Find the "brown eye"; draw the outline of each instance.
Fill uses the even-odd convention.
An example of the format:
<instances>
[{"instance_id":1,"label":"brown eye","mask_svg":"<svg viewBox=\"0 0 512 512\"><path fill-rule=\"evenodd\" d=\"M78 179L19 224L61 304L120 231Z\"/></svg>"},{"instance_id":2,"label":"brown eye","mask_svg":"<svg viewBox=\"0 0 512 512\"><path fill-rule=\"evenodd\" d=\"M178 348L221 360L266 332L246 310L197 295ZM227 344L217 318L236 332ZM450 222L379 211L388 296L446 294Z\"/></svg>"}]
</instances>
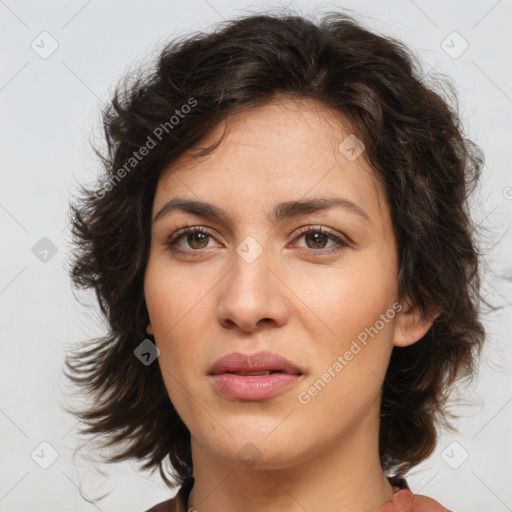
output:
<instances>
[{"instance_id":1,"label":"brown eye","mask_svg":"<svg viewBox=\"0 0 512 512\"><path fill-rule=\"evenodd\" d=\"M320 226L321 227L306 227L301 229L296 240L302 238L304 239L306 246L306 252L315 256L327 255L336 252L340 251L349 246L350 244L336 232ZM330 241L335 242L330 246L326 246Z\"/></svg>"},{"instance_id":2,"label":"brown eye","mask_svg":"<svg viewBox=\"0 0 512 512\"><path fill-rule=\"evenodd\" d=\"M196 249L204 249L207 245L209 235L205 233L201 232L194 232L196 233L191 233L186 236L187 242L191 248ZM206 240L206 245L204 244Z\"/></svg>"},{"instance_id":3,"label":"brown eye","mask_svg":"<svg viewBox=\"0 0 512 512\"><path fill-rule=\"evenodd\" d=\"M312 246L308 245L309 248L314 249L319 249L324 248L330 238L323 233L316 231L311 231L304 235L306 241L310 240Z\"/></svg>"},{"instance_id":4,"label":"brown eye","mask_svg":"<svg viewBox=\"0 0 512 512\"><path fill-rule=\"evenodd\" d=\"M211 238L213 238L213 233L207 229L199 226L188 227L179 230L170 237L166 243L170 250L183 253L192 254L201 254L203 250L207 248ZM184 240L186 244L182 244Z\"/></svg>"}]
</instances>

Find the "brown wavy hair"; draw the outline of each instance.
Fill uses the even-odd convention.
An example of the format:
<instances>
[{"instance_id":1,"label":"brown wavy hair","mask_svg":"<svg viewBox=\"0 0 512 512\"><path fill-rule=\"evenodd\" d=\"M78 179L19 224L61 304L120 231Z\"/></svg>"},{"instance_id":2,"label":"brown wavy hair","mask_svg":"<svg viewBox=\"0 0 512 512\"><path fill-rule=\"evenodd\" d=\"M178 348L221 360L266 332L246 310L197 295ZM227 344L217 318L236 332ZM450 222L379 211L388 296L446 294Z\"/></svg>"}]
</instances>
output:
<instances>
[{"instance_id":1,"label":"brown wavy hair","mask_svg":"<svg viewBox=\"0 0 512 512\"><path fill-rule=\"evenodd\" d=\"M478 181L484 161L481 149L463 135L457 104L457 95L451 80L442 75L423 75L420 60L399 40L374 33L345 11L329 12L316 22L294 13L268 13L248 15L219 24L210 32L182 36L163 46L155 60L128 74L117 86L102 116L106 149L99 153L103 170L100 180L89 188L83 186L69 209L74 243L71 276L77 288L93 289L109 328L106 335L67 353L65 375L88 396L94 398L94 404L80 411L72 411L82 423L82 434L102 434L103 446L117 449L108 462L136 459L144 462L143 469L158 468L164 481L172 486L163 465L170 462L169 474L179 483L193 471L189 432L170 401L157 363L145 367L134 355L134 350L145 338L149 320L143 292L143 279L149 250L151 211L156 185L162 169L185 152L197 149L195 156L203 156L219 144L200 148L200 140L230 115L266 104L279 94L322 102L340 113L366 148L364 155L385 187L398 246L400 298L408 297L418 312L426 317L432 305L441 313L423 338L409 347L394 347L383 385L379 449L383 470L401 475L430 455L435 448L439 426L451 427L446 403L455 381L475 375L485 333L479 318L481 301L479 269L480 255L467 200Z\"/></svg>"}]
</instances>

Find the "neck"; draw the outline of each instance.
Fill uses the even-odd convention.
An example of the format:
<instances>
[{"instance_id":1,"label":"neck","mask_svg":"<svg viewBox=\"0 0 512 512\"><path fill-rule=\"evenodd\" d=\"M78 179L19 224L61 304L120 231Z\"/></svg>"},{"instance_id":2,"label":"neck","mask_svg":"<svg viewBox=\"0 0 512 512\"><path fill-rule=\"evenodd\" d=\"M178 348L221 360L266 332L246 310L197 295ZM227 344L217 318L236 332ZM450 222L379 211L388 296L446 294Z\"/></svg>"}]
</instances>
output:
<instances>
[{"instance_id":1,"label":"neck","mask_svg":"<svg viewBox=\"0 0 512 512\"><path fill-rule=\"evenodd\" d=\"M263 459L251 469L240 467L240 462L224 459L207 449L192 437L192 449L195 483L190 495L187 509L199 512L233 512L243 510L247 512L360 512L374 512L393 499L393 489L382 471L378 454L378 429L373 421L368 420L366 424L359 425L357 430L350 433L344 432L342 440L336 439L316 450L314 454L302 457L300 463L281 469L266 468Z\"/></svg>"}]
</instances>

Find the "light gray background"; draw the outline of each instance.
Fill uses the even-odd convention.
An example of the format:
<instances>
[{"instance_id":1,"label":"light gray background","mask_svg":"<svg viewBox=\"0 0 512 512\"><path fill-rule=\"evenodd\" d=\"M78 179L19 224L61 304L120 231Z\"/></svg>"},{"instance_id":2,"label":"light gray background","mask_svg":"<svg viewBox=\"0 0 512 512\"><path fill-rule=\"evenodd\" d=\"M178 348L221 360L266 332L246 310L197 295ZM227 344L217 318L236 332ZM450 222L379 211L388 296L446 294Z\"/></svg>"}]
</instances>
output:
<instances>
[{"instance_id":1,"label":"light gray background","mask_svg":"<svg viewBox=\"0 0 512 512\"><path fill-rule=\"evenodd\" d=\"M140 60L164 38L197 30L207 30L211 24L251 10L277 6L236 0L142 1L134 2L88 0L31 2L0 0L0 45L1 166L0 217L2 236L0 287L1 340L0 379L0 508L1 512L128 511L139 512L172 495L159 478L137 470L130 463L101 468L107 473L101 476L89 463L72 460L73 448L77 445L76 422L61 406L66 388L61 372L66 346L102 332L93 315L74 300L65 267L69 248L66 216L70 194L78 183L93 179L99 167L87 142L98 125L98 107L128 66ZM460 434L443 434L435 454L408 477L412 491L434 497L451 510L501 512L512 510L511 463L512 375L510 336L512 329L512 238L509 230L512 218L512 175L510 168L512 77L510 34L512 27L512 5L510 0L455 1L397 0L385 2L366 0L324 3L297 0L288 5L306 14L339 6L353 9L375 30L398 37L418 52L427 72L438 71L453 77L459 93L460 107L468 136L482 146L486 154L484 185L474 200L474 217L491 232L484 243L489 265L484 284L489 299L505 308L483 318L489 335L480 373L472 387L460 386L459 392L474 401L453 409L463 416L457 423ZM59 46L49 58L43 58L31 47L32 41L40 53L51 49L52 40L40 33L47 31ZM35 245L46 236L58 250L54 256ZM94 498L111 491L106 498L92 505L81 496L77 487L81 481L84 495ZM52 449L39 443L48 442L59 455L47 470L38 465L52 462ZM455 59L463 49L464 39L470 47Z\"/></svg>"}]
</instances>

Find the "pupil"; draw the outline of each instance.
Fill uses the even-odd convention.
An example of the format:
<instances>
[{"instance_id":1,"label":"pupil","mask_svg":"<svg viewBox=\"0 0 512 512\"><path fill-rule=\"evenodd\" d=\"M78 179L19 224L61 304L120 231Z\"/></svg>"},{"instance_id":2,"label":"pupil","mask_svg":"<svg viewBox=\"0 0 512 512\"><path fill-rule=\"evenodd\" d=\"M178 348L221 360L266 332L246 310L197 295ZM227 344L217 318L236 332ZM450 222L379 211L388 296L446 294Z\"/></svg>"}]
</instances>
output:
<instances>
[{"instance_id":1,"label":"pupil","mask_svg":"<svg viewBox=\"0 0 512 512\"><path fill-rule=\"evenodd\" d=\"M189 234L188 240L191 247L198 248L202 248L201 243L205 241L208 235L204 233L194 233L190 235ZM196 242L200 247L195 246Z\"/></svg>"},{"instance_id":2,"label":"pupil","mask_svg":"<svg viewBox=\"0 0 512 512\"><path fill-rule=\"evenodd\" d=\"M313 242L316 246L318 244L322 245L322 240L325 236L323 233L317 232L315 233L310 234L310 236L313 240Z\"/></svg>"}]
</instances>

